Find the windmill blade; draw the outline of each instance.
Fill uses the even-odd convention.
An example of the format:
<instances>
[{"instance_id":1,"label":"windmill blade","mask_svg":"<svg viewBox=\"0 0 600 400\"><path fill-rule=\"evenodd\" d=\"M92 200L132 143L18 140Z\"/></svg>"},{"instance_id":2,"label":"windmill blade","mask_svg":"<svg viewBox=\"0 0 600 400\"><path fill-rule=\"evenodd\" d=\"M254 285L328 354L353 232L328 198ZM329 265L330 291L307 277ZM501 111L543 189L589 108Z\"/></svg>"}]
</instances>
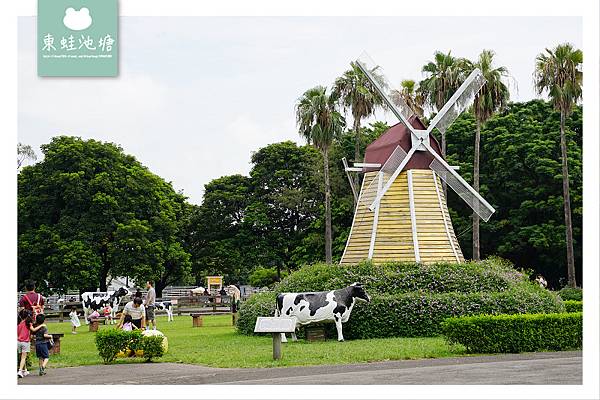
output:
<instances>
[{"instance_id":1,"label":"windmill blade","mask_svg":"<svg viewBox=\"0 0 600 400\"><path fill-rule=\"evenodd\" d=\"M383 174L383 187L385 187L393 174L396 170L403 162L407 155L403 148L398 145L388 158L380 170Z\"/></svg>"},{"instance_id":2,"label":"windmill blade","mask_svg":"<svg viewBox=\"0 0 600 400\"><path fill-rule=\"evenodd\" d=\"M479 69L475 68L464 82L454 94L446 103L431 122L426 133L430 133L436 127L440 132L444 133L447 129L454 121L467 107L471 105L480 89L486 82L486 80Z\"/></svg>"},{"instance_id":3,"label":"windmill blade","mask_svg":"<svg viewBox=\"0 0 600 400\"><path fill-rule=\"evenodd\" d=\"M365 51L356 61L357 65L373 85L384 101L389 109L394 113L398 120L402 122L414 133L414 129L408 120L414 113L402 99L396 103L392 99L389 82L384 74L383 68L376 64Z\"/></svg>"},{"instance_id":4,"label":"windmill blade","mask_svg":"<svg viewBox=\"0 0 600 400\"><path fill-rule=\"evenodd\" d=\"M419 146L413 146L410 150L400 161L397 167L393 171L391 175L387 180L385 185L381 191L377 195L369 207L369 210L373 211L382 198L392 185L395 180L402 170L406 165ZM396 156L396 158L401 158L403 154L399 152ZM386 168L387 170L391 170L391 166ZM395 153L398 150L399 146L395 149ZM421 139L419 143L424 143ZM403 153L405 151L400 148ZM390 159L387 160L390 161Z\"/></svg>"},{"instance_id":5,"label":"windmill blade","mask_svg":"<svg viewBox=\"0 0 600 400\"><path fill-rule=\"evenodd\" d=\"M437 152L431 148L429 144L423 143L426 148L434 157L434 158L429 167L466 202L481 219L487 222L495 211L496 210L452 168L446 162Z\"/></svg>"}]
</instances>

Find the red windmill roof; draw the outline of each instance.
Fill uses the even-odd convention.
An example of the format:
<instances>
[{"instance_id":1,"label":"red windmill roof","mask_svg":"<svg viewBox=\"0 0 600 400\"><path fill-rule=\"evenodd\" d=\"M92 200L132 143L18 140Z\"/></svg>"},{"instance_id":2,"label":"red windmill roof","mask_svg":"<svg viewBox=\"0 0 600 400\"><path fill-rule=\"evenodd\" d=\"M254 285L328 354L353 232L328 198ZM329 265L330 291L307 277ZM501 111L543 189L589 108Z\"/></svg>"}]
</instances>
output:
<instances>
[{"instance_id":1,"label":"red windmill roof","mask_svg":"<svg viewBox=\"0 0 600 400\"><path fill-rule=\"evenodd\" d=\"M366 147L364 163L378 163L383 165L398 145L408 153L412 147L411 134L408 128L402 123L398 123L390 128L377 139ZM434 157L427 151L416 151L408 163L403 170L416 169L429 169L429 165ZM423 130L427 129L415 115L408 120L415 129ZM429 135L430 141L430 145L437 153L441 155L441 147L433 135ZM379 168L366 168L366 172L371 171L379 170Z\"/></svg>"}]
</instances>

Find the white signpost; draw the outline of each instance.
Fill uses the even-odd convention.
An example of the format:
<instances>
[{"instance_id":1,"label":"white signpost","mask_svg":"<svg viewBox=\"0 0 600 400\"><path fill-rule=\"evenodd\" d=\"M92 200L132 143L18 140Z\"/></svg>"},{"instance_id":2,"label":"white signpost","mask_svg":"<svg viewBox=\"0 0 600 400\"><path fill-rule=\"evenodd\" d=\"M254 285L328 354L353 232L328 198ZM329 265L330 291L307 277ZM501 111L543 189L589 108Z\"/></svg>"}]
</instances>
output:
<instances>
[{"instance_id":1,"label":"white signpost","mask_svg":"<svg viewBox=\"0 0 600 400\"><path fill-rule=\"evenodd\" d=\"M296 322L293 318L270 317L258 317L256 321L254 332L257 333L272 333L273 339L273 359L277 360L281 359L281 333L291 333L295 331L296 326Z\"/></svg>"}]
</instances>

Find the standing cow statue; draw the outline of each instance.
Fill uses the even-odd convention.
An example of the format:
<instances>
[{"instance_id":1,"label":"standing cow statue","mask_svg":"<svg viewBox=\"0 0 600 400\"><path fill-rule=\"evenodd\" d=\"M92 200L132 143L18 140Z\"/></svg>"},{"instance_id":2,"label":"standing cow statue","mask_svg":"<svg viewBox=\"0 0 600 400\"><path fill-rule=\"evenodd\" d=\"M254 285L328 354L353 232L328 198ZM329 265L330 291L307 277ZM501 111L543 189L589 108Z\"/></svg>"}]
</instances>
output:
<instances>
[{"instance_id":1,"label":"standing cow statue","mask_svg":"<svg viewBox=\"0 0 600 400\"><path fill-rule=\"evenodd\" d=\"M157 312L160 311L165 311L167 315L168 319L168 323L169 322L173 321L173 306L171 301L164 301L160 302L156 302L155 305L155 309Z\"/></svg>"},{"instance_id":2,"label":"standing cow statue","mask_svg":"<svg viewBox=\"0 0 600 400\"><path fill-rule=\"evenodd\" d=\"M356 300L370 302L370 298L360 283L355 283L345 288L330 291L303 293L284 293L278 294L276 301L276 317L283 317L295 319L296 323L296 329L303 325L319 322L330 321L335 322L338 336L338 341L344 341L342 330L342 324L348 321ZM282 342L287 342L284 332L282 335ZM297 340L295 332L291 334L293 340Z\"/></svg>"},{"instance_id":3,"label":"standing cow statue","mask_svg":"<svg viewBox=\"0 0 600 400\"><path fill-rule=\"evenodd\" d=\"M82 293L81 297L85 323L89 325L88 315L95 311L101 312L99 311L108 304L111 308L111 320L115 322L115 316L122 297L130 295L129 289L125 287L121 287L117 291L99 292L86 292Z\"/></svg>"}]
</instances>

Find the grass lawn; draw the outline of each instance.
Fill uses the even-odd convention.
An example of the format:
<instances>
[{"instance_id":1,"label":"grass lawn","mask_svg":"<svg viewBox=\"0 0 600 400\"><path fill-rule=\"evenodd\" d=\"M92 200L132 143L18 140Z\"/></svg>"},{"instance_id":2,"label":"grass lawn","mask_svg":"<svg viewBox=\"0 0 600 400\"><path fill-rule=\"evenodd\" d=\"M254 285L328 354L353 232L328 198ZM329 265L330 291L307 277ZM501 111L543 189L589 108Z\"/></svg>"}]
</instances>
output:
<instances>
[{"instance_id":1,"label":"grass lawn","mask_svg":"<svg viewBox=\"0 0 600 400\"><path fill-rule=\"evenodd\" d=\"M165 356L155 361L197 364L215 367L243 368L355 363L375 361L445 357L463 355L466 349L459 345L449 346L442 337L428 338L394 338L346 341L339 344L334 338L323 342L291 341L283 344L282 360L276 361L272 360L272 336L247 336L238 334L231 324L231 316L204 316L204 327L192 328L191 316L175 316L174 322L167 322L165 317L158 317L158 328L168 337L169 349ZM86 324L79 327L77 336L70 333L71 327L69 322L47 324L51 333L65 333L61 343L61 354L50 358L49 367L61 367L96 364L102 363L95 346L93 333L89 332ZM116 359L118 363L142 362L142 359ZM111 329L111 326L100 325L100 329Z\"/></svg>"}]
</instances>

